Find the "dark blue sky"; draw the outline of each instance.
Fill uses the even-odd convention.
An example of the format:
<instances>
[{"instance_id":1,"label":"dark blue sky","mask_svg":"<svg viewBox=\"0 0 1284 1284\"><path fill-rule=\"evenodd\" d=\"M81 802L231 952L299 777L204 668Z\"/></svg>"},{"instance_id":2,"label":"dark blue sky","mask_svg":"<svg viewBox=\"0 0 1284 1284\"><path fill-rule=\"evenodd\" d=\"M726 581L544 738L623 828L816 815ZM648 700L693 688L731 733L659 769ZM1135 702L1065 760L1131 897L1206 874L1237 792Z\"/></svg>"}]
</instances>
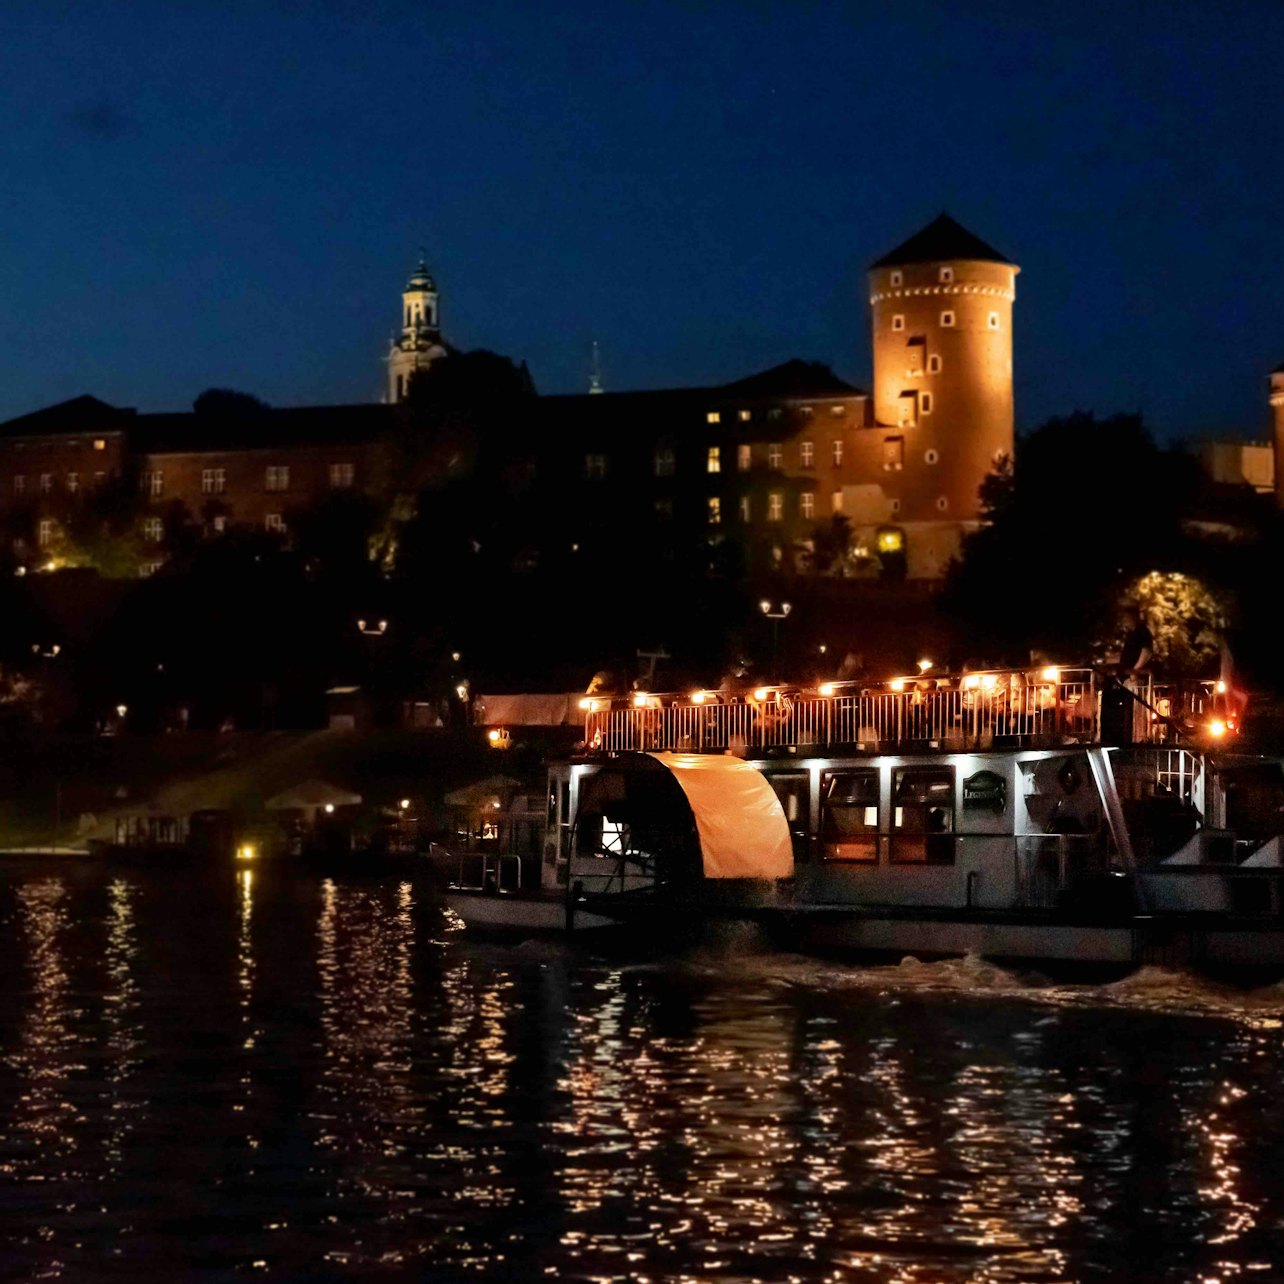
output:
<instances>
[{"instance_id":1,"label":"dark blue sky","mask_svg":"<svg viewBox=\"0 0 1284 1284\"><path fill-rule=\"evenodd\" d=\"M1019 426L1077 407L1142 410L1161 434L1260 432L1266 423L1264 377L1284 356L1284 5L1279 3L929 4L424 3L41 3L7 0L0 24L0 418L85 392L144 409L182 409L208 385L241 387L279 405L374 399L401 286L422 242L442 288L445 331L455 343L527 358L541 391L581 388L596 335L611 389L728 380L795 355L823 360L863 385L870 369L863 267L944 208L1019 262L1016 345Z\"/></svg>"}]
</instances>

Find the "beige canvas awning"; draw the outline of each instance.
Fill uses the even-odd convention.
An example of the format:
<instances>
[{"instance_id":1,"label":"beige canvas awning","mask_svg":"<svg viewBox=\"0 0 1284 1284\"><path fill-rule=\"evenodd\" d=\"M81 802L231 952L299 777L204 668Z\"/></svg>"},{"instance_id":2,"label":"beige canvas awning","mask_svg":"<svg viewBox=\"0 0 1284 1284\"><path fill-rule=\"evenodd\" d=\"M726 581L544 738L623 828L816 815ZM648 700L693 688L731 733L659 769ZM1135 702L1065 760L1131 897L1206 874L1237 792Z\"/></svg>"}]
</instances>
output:
<instances>
[{"instance_id":1,"label":"beige canvas awning","mask_svg":"<svg viewBox=\"0 0 1284 1284\"><path fill-rule=\"evenodd\" d=\"M795 871L788 823L777 796L765 777L753 766L734 756L673 753L649 754L671 772L685 795L696 820L706 878L745 879L777 879L791 877Z\"/></svg>"}]
</instances>

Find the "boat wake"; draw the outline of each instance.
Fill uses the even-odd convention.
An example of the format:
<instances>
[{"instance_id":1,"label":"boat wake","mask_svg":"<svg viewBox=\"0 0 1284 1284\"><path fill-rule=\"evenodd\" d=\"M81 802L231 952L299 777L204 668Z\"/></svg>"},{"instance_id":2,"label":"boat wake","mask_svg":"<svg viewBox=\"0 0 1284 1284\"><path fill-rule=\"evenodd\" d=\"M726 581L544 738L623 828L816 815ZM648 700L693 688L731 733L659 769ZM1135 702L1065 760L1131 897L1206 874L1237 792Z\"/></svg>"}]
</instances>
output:
<instances>
[{"instance_id":1,"label":"boat wake","mask_svg":"<svg viewBox=\"0 0 1284 1284\"><path fill-rule=\"evenodd\" d=\"M839 964L796 955L762 954L737 956L698 954L687 959L689 968L714 970L725 981L730 971L742 972L745 983L771 987L825 990L859 990L886 995L936 993L966 998L1003 998L1052 1006L1122 1008L1163 1014L1214 1017L1241 1021L1266 1030L1284 1027L1284 982L1251 988L1225 983L1196 973L1148 965L1122 978L1102 983L1056 981L1037 971L1007 968L976 955L927 961L908 955L895 964L879 965Z\"/></svg>"}]
</instances>

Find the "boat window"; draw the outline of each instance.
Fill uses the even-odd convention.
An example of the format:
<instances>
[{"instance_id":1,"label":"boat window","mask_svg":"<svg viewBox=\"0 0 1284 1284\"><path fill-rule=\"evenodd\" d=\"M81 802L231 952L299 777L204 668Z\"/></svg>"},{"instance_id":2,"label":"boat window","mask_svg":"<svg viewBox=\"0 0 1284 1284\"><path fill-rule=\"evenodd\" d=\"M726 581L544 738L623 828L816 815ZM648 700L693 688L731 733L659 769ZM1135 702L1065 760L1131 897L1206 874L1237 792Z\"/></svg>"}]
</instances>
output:
<instances>
[{"instance_id":1,"label":"boat window","mask_svg":"<svg viewBox=\"0 0 1284 1284\"><path fill-rule=\"evenodd\" d=\"M770 774L768 779L779 800L789 828L796 862L804 862L807 858L810 824L809 806L810 788L810 775L805 772Z\"/></svg>"},{"instance_id":2,"label":"boat window","mask_svg":"<svg viewBox=\"0 0 1284 1284\"><path fill-rule=\"evenodd\" d=\"M954 802L954 773L952 768L903 768L893 772L891 860L895 863L950 864L954 862L955 807Z\"/></svg>"},{"instance_id":3,"label":"boat window","mask_svg":"<svg viewBox=\"0 0 1284 1284\"><path fill-rule=\"evenodd\" d=\"M824 860L876 863L878 858L878 802L879 792L878 773L873 769L845 772L826 772L822 781L821 832L822 856Z\"/></svg>"}]
</instances>

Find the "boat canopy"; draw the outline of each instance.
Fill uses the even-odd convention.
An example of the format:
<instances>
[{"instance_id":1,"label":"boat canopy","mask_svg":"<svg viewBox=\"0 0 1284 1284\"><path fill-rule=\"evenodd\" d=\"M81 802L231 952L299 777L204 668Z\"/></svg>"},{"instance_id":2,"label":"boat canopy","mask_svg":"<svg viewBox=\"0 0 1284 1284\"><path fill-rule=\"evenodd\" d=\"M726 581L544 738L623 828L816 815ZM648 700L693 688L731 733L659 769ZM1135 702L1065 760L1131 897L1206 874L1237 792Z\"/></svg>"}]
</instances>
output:
<instances>
[{"instance_id":1,"label":"boat canopy","mask_svg":"<svg viewBox=\"0 0 1284 1284\"><path fill-rule=\"evenodd\" d=\"M778 797L764 776L750 764L734 756L664 752L647 755L666 767L681 788L694 815L700 843L704 877L712 879L779 879L793 876L794 865L789 827Z\"/></svg>"}]
</instances>

